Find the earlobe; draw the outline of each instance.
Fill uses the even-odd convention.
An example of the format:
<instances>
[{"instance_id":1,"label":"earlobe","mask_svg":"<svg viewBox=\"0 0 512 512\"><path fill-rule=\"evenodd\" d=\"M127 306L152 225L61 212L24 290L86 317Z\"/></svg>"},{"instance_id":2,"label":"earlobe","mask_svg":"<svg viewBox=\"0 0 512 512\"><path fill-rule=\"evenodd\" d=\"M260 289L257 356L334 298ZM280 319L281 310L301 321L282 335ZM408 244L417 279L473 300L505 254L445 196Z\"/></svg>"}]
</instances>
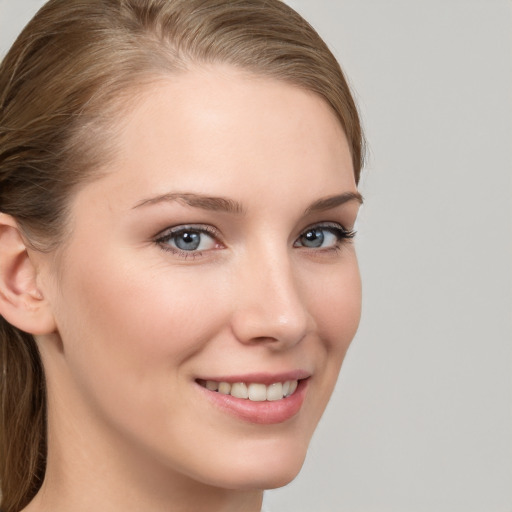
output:
<instances>
[{"instance_id":1,"label":"earlobe","mask_svg":"<svg viewBox=\"0 0 512 512\"><path fill-rule=\"evenodd\" d=\"M19 329L34 335L47 334L55 331L55 323L51 309L42 292L37 285L37 269L32 260L17 223L11 216L0 212L0 314L10 323Z\"/></svg>"}]
</instances>

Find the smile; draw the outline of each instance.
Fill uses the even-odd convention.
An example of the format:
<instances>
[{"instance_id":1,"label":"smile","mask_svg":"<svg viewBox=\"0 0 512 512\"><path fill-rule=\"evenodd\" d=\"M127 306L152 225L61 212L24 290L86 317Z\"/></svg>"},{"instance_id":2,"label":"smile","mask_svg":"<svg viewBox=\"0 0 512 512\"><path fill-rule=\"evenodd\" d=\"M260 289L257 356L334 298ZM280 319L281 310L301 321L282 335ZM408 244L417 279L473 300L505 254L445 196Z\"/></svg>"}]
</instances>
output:
<instances>
[{"instance_id":1,"label":"smile","mask_svg":"<svg viewBox=\"0 0 512 512\"><path fill-rule=\"evenodd\" d=\"M282 423L290 420L300 412L308 391L311 374L305 371L293 371L281 375L257 374L224 377L217 380L210 378L196 380L197 387L207 399L211 403L220 410L241 420L255 424L273 424Z\"/></svg>"},{"instance_id":2,"label":"smile","mask_svg":"<svg viewBox=\"0 0 512 512\"><path fill-rule=\"evenodd\" d=\"M282 382L278 382L267 385L260 383L249 383L239 382L235 383L219 382L210 380L204 381L199 379L198 383L210 391L217 392L224 395L230 395L236 398L249 400L254 402L275 401L281 400L290 396L296 391L298 384L298 380L289 380Z\"/></svg>"}]
</instances>

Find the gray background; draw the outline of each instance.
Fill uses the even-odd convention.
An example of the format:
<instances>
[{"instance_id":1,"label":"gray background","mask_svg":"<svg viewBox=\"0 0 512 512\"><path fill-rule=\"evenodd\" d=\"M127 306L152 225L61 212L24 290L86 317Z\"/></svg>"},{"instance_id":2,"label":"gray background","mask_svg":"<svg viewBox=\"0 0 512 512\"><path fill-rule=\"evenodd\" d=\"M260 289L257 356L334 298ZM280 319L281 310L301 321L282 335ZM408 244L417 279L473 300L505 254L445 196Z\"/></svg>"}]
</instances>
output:
<instances>
[{"instance_id":1,"label":"gray background","mask_svg":"<svg viewBox=\"0 0 512 512\"><path fill-rule=\"evenodd\" d=\"M266 504L274 512L512 512L512 504L512 120L512 3L506 0L289 0L322 34L342 63L357 97L369 142L369 158L361 189L367 201L360 218L358 247L364 282L364 307L361 328L347 357L335 395L314 438L303 473L287 488L267 493ZM0 54L4 54L18 31L43 1L37 0L0 0Z\"/></svg>"}]
</instances>

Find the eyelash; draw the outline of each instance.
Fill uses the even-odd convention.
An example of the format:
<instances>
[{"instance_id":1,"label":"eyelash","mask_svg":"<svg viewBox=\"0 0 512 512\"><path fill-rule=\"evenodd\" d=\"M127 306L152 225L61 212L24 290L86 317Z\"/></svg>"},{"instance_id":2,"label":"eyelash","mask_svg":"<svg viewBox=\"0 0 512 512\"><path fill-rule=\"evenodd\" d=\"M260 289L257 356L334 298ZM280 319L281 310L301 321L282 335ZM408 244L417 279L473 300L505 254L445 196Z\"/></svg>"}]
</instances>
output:
<instances>
[{"instance_id":1,"label":"eyelash","mask_svg":"<svg viewBox=\"0 0 512 512\"><path fill-rule=\"evenodd\" d=\"M208 235L211 239L219 239L220 235L216 229L208 225L181 225L173 228L169 228L163 231L154 241L160 246L162 250L170 252L179 256L185 259L201 257L203 255L203 251L186 251L172 246L168 243L181 233L196 233Z\"/></svg>"},{"instance_id":2,"label":"eyelash","mask_svg":"<svg viewBox=\"0 0 512 512\"><path fill-rule=\"evenodd\" d=\"M321 223L312 225L303 230L294 244L295 247L303 247L312 251L339 251L342 247L344 245L351 242L356 235L356 230L349 230L337 223ZM301 245L296 245L298 241L308 233L315 231L316 230L320 230L329 232L337 238L336 245L323 248L308 247Z\"/></svg>"},{"instance_id":3,"label":"eyelash","mask_svg":"<svg viewBox=\"0 0 512 512\"><path fill-rule=\"evenodd\" d=\"M337 223L318 223L310 226L303 230L293 244L294 247L302 247L308 250L317 252L320 251L339 251L343 245L350 243L352 239L356 236L356 231L347 229ZM163 250L174 254L185 259L190 258L198 258L203 256L203 251L199 250L184 250L172 246L168 243L178 235L185 233L204 234L217 241L220 237L218 230L211 226L207 225L181 225L173 228L169 228L165 230L155 238L155 242ZM320 230L330 233L336 237L337 241L335 245L331 247L309 247L302 245L297 245L301 238L315 230ZM213 249L206 249L208 251Z\"/></svg>"}]
</instances>

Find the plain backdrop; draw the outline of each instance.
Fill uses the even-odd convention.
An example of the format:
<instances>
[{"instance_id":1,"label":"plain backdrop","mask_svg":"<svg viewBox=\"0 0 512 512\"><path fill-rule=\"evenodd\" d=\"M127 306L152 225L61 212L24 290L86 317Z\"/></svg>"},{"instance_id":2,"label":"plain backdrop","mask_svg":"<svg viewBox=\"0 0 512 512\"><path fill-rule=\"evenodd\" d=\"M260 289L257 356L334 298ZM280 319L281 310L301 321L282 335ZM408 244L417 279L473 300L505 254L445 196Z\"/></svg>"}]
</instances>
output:
<instances>
[{"instance_id":1,"label":"plain backdrop","mask_svg":"<svg viewBox=\"0 0 512 512\"><path fill-rule=\"evenodd\" d=\"M364 284L364 306L361 327L344 364L336 392L314 438L302 474L286 488L267 493L266 504L272 512L512 512L512 44L512 3L508 0L289 0L320 32L339 59L351 83L360 108L369 144L368 161L361 186L366 202L359 220L358 248ZM39 0L0 0L0 55L4 54L18 32L43 2Z\"/></svg>"}]
</instances>

